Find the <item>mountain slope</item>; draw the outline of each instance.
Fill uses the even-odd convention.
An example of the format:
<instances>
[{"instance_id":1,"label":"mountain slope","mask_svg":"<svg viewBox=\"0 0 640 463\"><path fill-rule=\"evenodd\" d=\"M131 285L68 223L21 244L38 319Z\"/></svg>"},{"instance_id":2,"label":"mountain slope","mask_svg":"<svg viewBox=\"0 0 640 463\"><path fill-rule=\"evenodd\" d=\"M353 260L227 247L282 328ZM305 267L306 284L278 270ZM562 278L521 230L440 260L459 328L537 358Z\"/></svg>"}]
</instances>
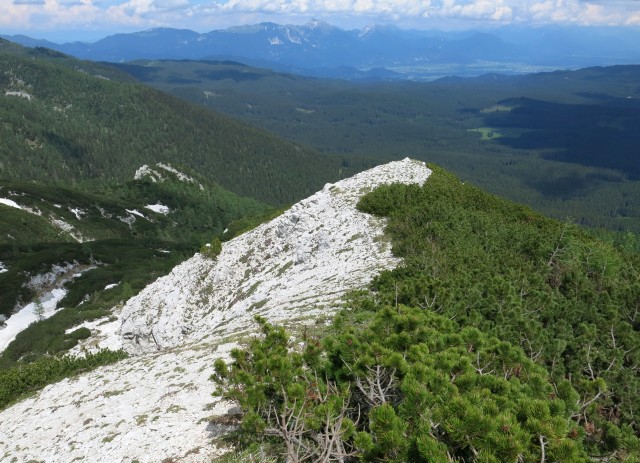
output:
<instances>
[{"instance_id":1,"label":"mountain slope","mask_svg":"<svg viewBox=\"0 0 640 463\"><path fill-rule=\"evenodd\" d=\"M81 457L101 461L208 461L220 451L221 439L243 417L240 443L265 444L265 433L286 441L290 424L301 424L302 439L324 436L334 423L347 423L347 432L333 432L340 445L367 459L382 461L447 461L452 458L468 461L556 461L580 463L597 460L636 461L640 447L636 422L639 376L637 305L640 298L638 253L603 243L574 226L543 217L529 209L485 193L435 166L432 172L419 162L406 160L382 166L326 188L270 222L227 243L216 259L194 257L129 301L115 322L90 324L102 329L102 338L89 340L84 348L125 346L138 356L58 384L0 413L0 449L7 458L58 460ZM323 326L350 284L364 285L380 269L400 262L390 253L388 237L396 255L404 256L403 266L379 273L365 291L353 292L332 326ZM210 375L215 357L231 358L230 365L215 361L216 393L233 401L229 403L210 398ZM275 409L315 419L273 424ZM291 450L269 438L272 447L258 449L277 456ZM241 336L254 334L261 327L264 335L246 338L248 349L233 349ZM319 273L330 278L315 288L304 275ZM249 319L256 313L278 322L276 328ZM317 227L318 221L332 220L332 228ZM237 266L246 272L241 275L226 271ZM423 186L399 183L426 180ZM240 283L245 290L226 293ZM339 408L327 414L326 403ZM301 305L291 294L305 296ZM263 278L275 277L276 286ZM293 335L280 328L287 324Z\"/></svg>"},{"instance_id":2,"label":"mountain slope","mask_svg":"<svg viewBox=\"0 0 640 463\"><path fill-rule=\"evenodd\" d=\"M631 27L618 28L572 27L532 27L514 26L486 32L470 30L449 32L409 30L377 25L369 26L359 30L345 30L317 20L301 25L282 25L268 22L200 33L188 30L160 28L127 34L116 34L89 44L78 43L54 44L22 36L6 37L28 46L47 46L84 59L118 62L139 59L187 59L230 58L240 60L258 60L271 63L268 67L288 66L291 70L309 75L339 75L339 67L352 67L354 76L358 75L357 69L380 67L399 71L399 78L419 78L430 79L432 75L477 75L502 69L510 73L530 72L532 66L552 66L556 68L636 63L640 57L634 44L638 42L638 30Z\"/></svg>"},{"instance_id":3,"label":"mountain slope","mask_svg":"<svg viewBox=\"0 0 640 463\"><path fill-rule=\"evenodd\" d=\"M192 252L216 236L222 236L224 230L237 220L263 215L271 207L248 198L240 198L199 176L191 177L167 164L160 164L152 167L144 166L127 182L93 194L67 188L29 183L0 182L0 259L4 266L4 272L0 273L0 313L8 317L17 309L42 295L24 285L39 273L46 273L52 265L66 265L80 262L98 264L100 269L90 270L81 277L66 283L66 288L75 296L64 299L64 304L76 306L84 298L96 292L101 292L106 285L119 282L123 275L122 268L109 276L109 265L105 260L105 247L112 246L112 255L118 255L121 247L123 252L119 266L136 254L133 250L137 246L153 255L168 254L177 248ZM91 279L99 273L100 278Z\"/></svg>"},{"instance_id":4,"label":"mountain slope","mask_svg":"<svg viewBox=\"0 0 640 463\"><path fill-rule=\"evenodd\" d=\"M47 320L28 326L0 356L1 368L48 353L60 353L75 343L64 331L74 323L104 315L115 304L127 298L228 228L242 228L271 208L264 203L288 204L349 170L339 158L319 154L162 93L131 82L131 77L112 67L81 61L44 48L27 49L0 39L0 239L0 314L7 317L41 298L49 298L50 290L69 291L58 305L65 308ZM57 287L29 287L29 281L57 267L84 269L81 277L55 278ZM237 195L260 197L264 202Z\"/></svg>"},{"instance_id":5,"label":"mountain slope","mask_svg":"<svg viewBox=\"0 0 640 463\"><path fill-rule=\"evenodd\" d=\"M59 56L42 58L38 50L15 52L15 46L3 42L0 46L0 96L3 103L0 107L0 177L9 180L33 179L40 182L79 185L84 188L128 178L143 164L151 165L161 162L193 170L235 193L275 204L289 203L311 193L327 181L339 179L343 171L342 159L332 157L320 157L313 151L282 140L265 132L236 122L228 118L143 86L122 82L98 73L99 66ZM122 74L104 67L105 73Z\"/></svg>"},{"instance_id":6,"label":"mountain slope","mask_svg":"<svg viewBox=\"0 0 640 463\"><path fill-rule=\"evenodd\" d=\"M223 251L216 260L197 255L151 286L137 298L131 300L115 322L90 325L104 332L103 339L88 340L110 348L125 346L135 352L147 350L151 352L49 387L36 396L19 403L0 413L0 454L10 459L44 459L49 462L66 461L80 456L99 461L126 461L155 462L170 458L180 461L207 461L218 452L210 440L226 429L226 425L209 422L209 416L226 412L230 405L212 400L209 378L214 358L227 354L231 346L222 343L255 330L251 319L258 314L301 328L301 320L313 327L317 316L327 317L335 312L345 291L363 286L380 270L398 265L382 236L384 222L355 210L358 198L378 185L397 182L424 182L431 173L422 162L405 160L376 168L335 184L299 203L280 217L223 245ZM233 294L228 287L243 279L242 289ZM152 302L161 304L146 313L138 309ZM156 333L161 347L170 347L159 351L152 340ZM269 301L256 305L257 298L263 298L271 291ZM321 221L332 219L332 227L319 227ZM294 294L307 298L296 302ZM57 419L49 420L53 409ZM323 278L318 278L317 270L322 270ZM226 270L237 271L227 277ZM225 307L218 305L226 298ZM256 254L247 256L254 248Z\"/></svg>"}]
</instances>

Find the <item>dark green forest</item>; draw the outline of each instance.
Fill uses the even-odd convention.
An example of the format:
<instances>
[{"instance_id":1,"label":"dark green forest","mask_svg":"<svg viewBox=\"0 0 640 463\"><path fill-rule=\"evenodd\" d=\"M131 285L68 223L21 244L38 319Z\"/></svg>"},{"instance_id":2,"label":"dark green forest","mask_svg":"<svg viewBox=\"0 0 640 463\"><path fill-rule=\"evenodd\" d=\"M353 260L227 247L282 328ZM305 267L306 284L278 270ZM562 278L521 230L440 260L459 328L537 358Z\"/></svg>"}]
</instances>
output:
<instances>
[{"instance_id":1,"label":"dark green forest","mask_svg":"<svg viewBox=\"0 0 640 463\"><path fill-rule=\"evenodd\" d=\"M437 167L423 187L400 185L383 186L362 198L358 206L362 211L390 218L386 232L392 240L394 253L405 258L405 265L377 276L368 290L354 293L327 333L304 332L304 346L293 345L288 333L259 319L264 334L249 341L247 348L234 350L232 363L216 361L217 394L237 402L243 410L243 422L231 442L247 449L261 446L292 461L329 455L349 461L445 462L638 461L640 450L637 424L640 395L639 364L640 258L629 248L610 246L569 223L548 219L530 209L486 193Z\"/></svg>"},{"instance_id":2,"label":"dark green forest","mask_svg":"<svg viewBox=\"0 0 640 463\"><path fill-rule=\"evenodd\" d=\"M145 86L105 77L97 65L54 55L43 57L42 51L25 49L18 53L4 40L0 45L0 87L3 103L0 107L0 179L21 181L27 179L52 184L75 185L83 189L91 189L97 184L122 183L132 178L135 171L144 164L169 163L177 167L184 166L235 193L273 204L290 203L316 191L326 183L352 174L347 161L335 156L321 157L312 150L257 129Z\"/></svg>"},{"instance_id":3,"label":"dark green forest","mask_svg":"<svg viewBox=\"0 0 640 463\"><path fill-rule=\"evenodd\" d=\"M569 218L582 225L610 230L640 232L640 195L638 146L640 130L640 66L619 66L516 76L488 75L475 78L447 78L432 82L383 82L361 83L307 78L258 69L232 62L143 61L119 65L120 69L147 84L230 115L326 153L338 153L352 160L373 158L380 162L407 156L437 163L488 191L530 206L546 214L563 220Z\"/></svg>"}]
</instances>

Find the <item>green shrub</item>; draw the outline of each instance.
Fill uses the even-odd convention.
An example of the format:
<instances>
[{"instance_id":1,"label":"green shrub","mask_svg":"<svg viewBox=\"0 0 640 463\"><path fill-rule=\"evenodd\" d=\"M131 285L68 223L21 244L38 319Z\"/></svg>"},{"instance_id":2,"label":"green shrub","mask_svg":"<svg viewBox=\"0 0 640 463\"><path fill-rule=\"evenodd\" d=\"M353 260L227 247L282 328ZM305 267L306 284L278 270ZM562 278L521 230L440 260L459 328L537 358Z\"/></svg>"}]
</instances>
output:
<instances>
[{"instance_id":1,"label":"green shrub","mask_svg":"<svg viewBox=\"0 0 640 463\"><path fill-rule=\"evenodd\" d=\"M6 370L0 370L0 409L4 408L25 394L31 393L69 376L90 370L102 365L111 364L127 357L125 351L115 351L103 350L94 354L88 353L83 357L72 357L68 356L58 357L43 357L31 363L22 364Z\"/></svg>"},{"instance_id":2,"label":"green shrub","mask_svg":"<svg viewBox=\"0 0 640 463\"><path fill-rule=\"evenodd\" d=\"M201 247L200 253L209 258L214 259L222 252L222 244L219 238L216 237L210 242Z\"/></svg>"}]
</instances>

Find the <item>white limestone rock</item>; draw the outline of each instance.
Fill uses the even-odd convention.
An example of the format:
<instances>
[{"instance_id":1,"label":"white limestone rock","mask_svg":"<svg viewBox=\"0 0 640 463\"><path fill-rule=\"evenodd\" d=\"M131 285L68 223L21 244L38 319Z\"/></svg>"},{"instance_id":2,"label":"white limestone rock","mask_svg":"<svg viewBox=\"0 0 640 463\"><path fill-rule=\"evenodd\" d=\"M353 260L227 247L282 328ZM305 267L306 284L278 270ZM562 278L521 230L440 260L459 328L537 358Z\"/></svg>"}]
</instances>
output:
<instances>
[{"instance_id":1,"label":"white limestone rock","mask_svg":"<svg viewBox=\"0 0 640 463\"><path fill-rule=\"evenodd\" d=\"M354 207L361 196L381 184L396 183L424 183L430 172L423 163L406 159L375 168L334 184L328 184L320 191L297 204L277 218L224 244L220 255L214 260L199 254L179 265L168 275L156 281L127 303L121 315L123 321L120 331L125 349L133 353L149 352L197 341L211 340L230 332L242 331L257 314L273 322L282 322L300 319L313 319L334 312L344 292L363 286L382 270L395 267L400 261L391 254L389 243L382 238L384 219L359 212Z\"/></svg>"},{"instance_id":2,"label":"white limestone rock","mask_svg":"<svg viewBox=\"0 0 640 463\"><path fill-rule=\"evenodd\" d=\"M259 314L272 321L295 326L309 319L331 315L345 292L366 285L380 270L394 267L399 263L381 237L385 220L359 213L354 206L361 195L379 185L397 182L422 184L430 174L424 163L406 160L381 166L325 188L320 192L297 204L278 218L224 244L216 261L197 254L129 300L121 312L113 311L118 320L93 321L91 327L100 333L83 346L88 349L125 347L136 355L126 360L52 385L0 413L0 461L44 461L48 463L79 461L115 463L174 461L184 463L209 462L221 452L213 440L226 429L212 422L211 417L228 413L231 405L210 396L215 386L209 381L215 358L228 358L229 352L242 335L254 333L258 327L252 317Z\"/></svg>"}]
</instances>

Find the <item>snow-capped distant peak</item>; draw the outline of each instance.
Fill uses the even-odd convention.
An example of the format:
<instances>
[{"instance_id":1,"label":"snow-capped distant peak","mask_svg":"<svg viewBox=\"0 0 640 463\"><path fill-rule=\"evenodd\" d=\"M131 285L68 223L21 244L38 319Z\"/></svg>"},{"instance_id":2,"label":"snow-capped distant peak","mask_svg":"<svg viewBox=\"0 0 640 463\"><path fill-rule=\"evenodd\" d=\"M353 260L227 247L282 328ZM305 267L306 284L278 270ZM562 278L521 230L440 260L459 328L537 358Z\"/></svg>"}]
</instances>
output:
<instances>
[{"instance_id":1,"label":"snow-capped distant peak","mask_svg":"<svg viewBox=\"0 0 640 463\"><path fill-rule=\"evenodd\" d=\"M334 26L324 21L322 21L317 19L313 19L311 20L305 24L305 28L313 30L321 30L328 31L334 29Z\"/></svg>"},{"instance_id":2,"label":"snow-capped distant peak","mask_svg":"<svg viewBox=\"0 0 640 463\"><path fill-rule=\"evenodd\" d=\"M318 27L320 23L320 21L314 18L315 19L313 19L307 23L307 27L314 29Z\"/></svg>"}]
</instances>

